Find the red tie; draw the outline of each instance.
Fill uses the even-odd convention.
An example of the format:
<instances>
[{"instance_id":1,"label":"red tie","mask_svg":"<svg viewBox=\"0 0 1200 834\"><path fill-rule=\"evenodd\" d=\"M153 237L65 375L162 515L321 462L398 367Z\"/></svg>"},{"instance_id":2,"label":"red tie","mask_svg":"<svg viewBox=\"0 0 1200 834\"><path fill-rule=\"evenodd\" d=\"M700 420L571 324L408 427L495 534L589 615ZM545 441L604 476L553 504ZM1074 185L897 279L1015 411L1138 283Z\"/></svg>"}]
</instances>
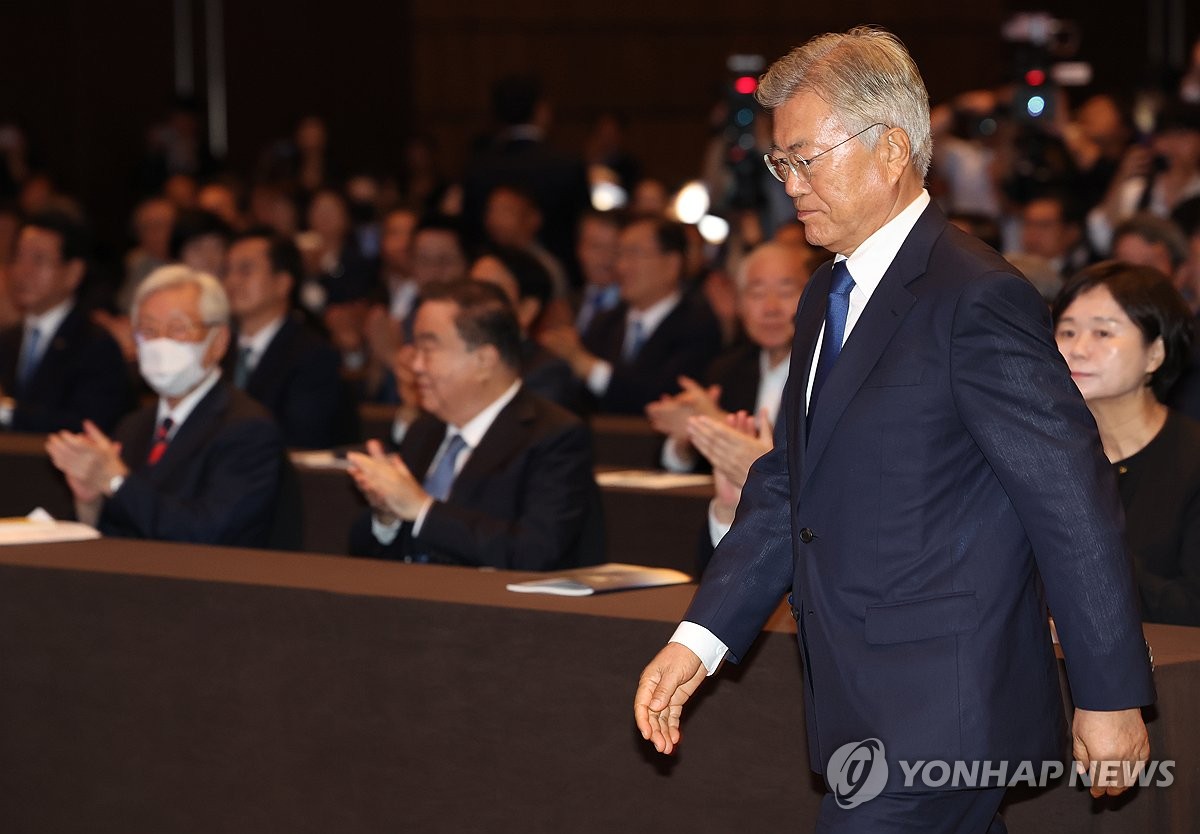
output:
<instances>
[{"instance_id":1,"label":"red tie","mask_svg":"<svg viewBox=\"0 0 1200 834\"><path fill-rule=\"evenodd\" d=\"M147 459L147 463L152 466L159 462L166 450L168 443L170 432L173 426L173 420L168 417L159 425L155 433L153 444L149 452Z\"/></svg>"}]
</instances>

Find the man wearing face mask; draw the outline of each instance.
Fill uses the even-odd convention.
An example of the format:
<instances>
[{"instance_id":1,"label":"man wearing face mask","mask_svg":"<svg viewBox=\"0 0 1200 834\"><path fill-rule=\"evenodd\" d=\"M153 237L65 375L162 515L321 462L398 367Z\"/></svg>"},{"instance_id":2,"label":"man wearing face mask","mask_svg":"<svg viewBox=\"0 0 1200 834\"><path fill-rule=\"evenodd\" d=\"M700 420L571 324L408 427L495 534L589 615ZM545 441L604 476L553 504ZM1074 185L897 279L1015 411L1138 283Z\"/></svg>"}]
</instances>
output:
<instances>
[{"instance_id":1,"label":"man wearing face mask","mask_svg":"<svg viewBox=\"0 0 1200 834\"><path fill-rule=\"evenodd\" d=\"M64 473L73 492L79 518L98 527L106 535L241 546L268 546L285 464L282 436L265 410L222 378L219 363L229 343L229 302L216 278L181 265L159 268L140 285L133 302L132 315L140 372L160 400L124 418L111 439L87 421L83 433L60 432L50 437L46 448L54 464Z\"/></svg>"}]
</instances>

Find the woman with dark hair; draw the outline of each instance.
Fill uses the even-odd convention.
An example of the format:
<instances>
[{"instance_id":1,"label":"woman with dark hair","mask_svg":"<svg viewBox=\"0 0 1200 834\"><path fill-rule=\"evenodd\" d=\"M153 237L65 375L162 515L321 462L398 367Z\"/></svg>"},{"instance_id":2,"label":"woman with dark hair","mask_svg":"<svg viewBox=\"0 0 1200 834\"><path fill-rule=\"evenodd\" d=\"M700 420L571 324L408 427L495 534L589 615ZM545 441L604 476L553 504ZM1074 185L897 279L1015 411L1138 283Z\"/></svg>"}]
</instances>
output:
<instances>
[{"instance_id":1,"label":"woman with dark hair","mask_svg":"<svg viewBox=\"0 0 1200 834\"><path fill-rule=\"evenodd\" d=\"M1116 472L1146 621L1200 626L1200 424L1164 405L1161 400L1190 358L1191 317L1185 302L1167 277L1153 268L1108 260L1081 271L1065 285L1052 306L1057 343L1098 426L1103 447Z\"/></svg>"}]
</instances>

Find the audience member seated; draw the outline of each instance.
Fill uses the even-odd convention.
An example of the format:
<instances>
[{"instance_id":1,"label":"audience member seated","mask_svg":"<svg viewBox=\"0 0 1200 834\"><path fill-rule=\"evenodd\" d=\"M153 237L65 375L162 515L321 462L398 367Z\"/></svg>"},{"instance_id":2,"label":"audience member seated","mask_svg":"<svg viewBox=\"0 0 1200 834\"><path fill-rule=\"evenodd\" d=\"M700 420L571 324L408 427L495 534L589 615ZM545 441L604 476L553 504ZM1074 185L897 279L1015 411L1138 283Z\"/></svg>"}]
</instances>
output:
<instances>
[{"instance_id":1,"label":"audience member seated","mask_svg":"<svg viewBox=\"0 0 1200 834\"><path fill-rule=\"evenodd\" d=\"M1087 217L1087 228L1092 248L1101 255L1111 253L1113 230L1123 221L1138 212L1145 211L1160 217L1167 217L1177 205L1192 197L1200 195L1200 107L1179 105L1166 108L1159 116L1157 128L1149 143L1131 146L1123 158L1103 202L1091 210Z\"/></svg>"},{"instance_id":2,"label":"audience member seated","mask_svg":"<svg viewBox=\"0 0 1200 834\"><path fill-rule=\"evenodd\" d=\"M67 429L78 432L86 419L109 431L132 404L127 368L117 343L104 330L92 323L75 298L86 269L86 246L84 230L66 215L43 214L28 221L20 232L8 279L10 298L23 317L22 323L0 330L0 426L17 431L46 432Z\"/></svg>"},{"instance_id":3,"label":"audience member seated","mask_svg":"<svg viewBox=\"0 0 1200 834\"><path fill-rule=\"evenodd\" d=\"M789 370L796 308L809 276L806 253L802 248L775 243L765 243L753 250L741 263L735 277L738 314L747 339L718 358L706 374L707 389L688 377L681 380L683 390L677 395L664 397L648 405L646 412L652 426L668 436L663 448L662 465L671 471L689 471L699 462L688 438L688 417L703 413L722 421L728 413L743 411L756 415L765 410L771 423L775 422Z\"/></svg>"},{"instance_id":4,"label":"audience member seated","mask_svg":"<svg viewBox=\"0 0 1200 834\"><path fill-rule=\"evenodd\" d=\"M720 348L721 336L717 321L701 297L685 294L682 284L687 239L679 224L655 217L638 217L621 231L617 269L622 301L618 306L596 317L582 338L573 328L562 326L549 329L542 335L542 343L569 363L577 377L584 381L601 413L641 414L649 402L679 390L679 377L700 378Z\"/></svg>"},{"instance_id":5,"label":"audience member seated","mask_svg":"<svg viewBox=\"0 0 1200 834\"><path fill-rule=\"evenodd\" d=\"M530 193L518 187L509 185L498 185L489 194L485 206L484 225L487 241L492 245L527 251L539 260L550 276L555 298L565 298L568 290L568 281L562 263L538 242L538 233L544 221L535 199Z\"/></svg>"},{"instance_id":6,"label":"audience member seated","mask_svg":"<svg viewBox=\"0 0 1200 834\"><path fill-rule=\"evenodd\" d=\"M137 286L149 273L171 261L171 242L177 211L173 203L163 197L154 197L141 202L135 210L132 225L136 244L125 256L125 274L116 299L117 310L128 310Z\"/></svg>"},{"instance_id":7,"label":"audience member seated","mask_svg":"<svg viewBox=\"0 0 1200 834\"><path fill-rule=\"evenodd\" d=\"M1084 243L1083 224L1083 215L1071 198L1064 193L1050 191L1033 198L1021 209L1021 252L1043 258L1061 278L1069 277L1089 263L1090 255Z\"/></svg>"},{"instance_id":8,"label":"audience member seated","mask_svg":"<svg viewBox=\"0 0 1200 834\"><path fill-rule=\"evenodd\" d=\"M279 503L287 465L280 431L263 408L223 379L218 364L230 341L228 300L217 279L184 266L167 266L151 274L139 288L132 309L140 372L160 399L124 418L111 439L88 421L82 434L60 432L51 436L46 447L54 464L64 473L74 495L79 519L97 526L104 535L235 546L268 546L277 527L276 512L289 509Z\"/></svg>"},{"instance_id":9,"label":"audience member seated","mask_svg":"<svg viewBox=\"0 0 1200 834\"><path fill-rule=\"evenodd\" d=\"M616 265L620 232L620 217L615 214L590 210L581 217L577 234L576 255L583 281L583 285L576 308L575 327L579 333L584 333L597 314L613 309L620 301L620 290L617 279Z\"/></svg>"},{"instance_id":10,"label":"audience member seated","mask_svg":"<svg viewBox=\"0 0 1200 834\"><path fill-rule=\"evenodd\" d=\"M438 283L460 281L467 277L468 262L465 247L457 224L451 217L431 216L423 219L412 233L411 250L411 283L401 306L393 294L390 312L378 304L371 309L360 328L350 325L329 328L334 340L345 356L358 355L357 363L347 363L349 367L362 369L362 398L368 401L392 403L401 401L393 368L397 361L397 352L410 341L415 309L420 297L421 288ZM402 311L404 315L396 319L395 314ZM394 214L388 220L394 224Z\"/></svg>"},{"instance_id":11,"label":"audience member seated","mask_svg":"<svg viewBox=\"0 0 1200 834\"><path fill-rule=\"evenodd\" d=\"M1171 278L1176 287L1182 291L1187 289L1180 284L1180 270L1187 258L1188 244L1182 232L1169 220L1146 213L1141 213L1133 216L1120 224L1113 233L1113 259L1137 265L1152 267Z\"/></svg>"},{"instance_id":12,"label":"audience member seated","mask_svg":"<svg viewBox=\"0 0 1200 834\"><path fill-rule=\"evenodd\" d=\"M362 254L352 230L347 203L340 193L332 189L322 188L316 192L308 208L308 231L297 237L302 252L305 274L301 284L300 298L304 308L317 315L323 315L328 306L364 301L369 295L374 281L375 265Z\"/></svg>"},{"instance_id":13,"label":"audience member seated","mask_svg":"<svg viewBox=\"0 0 1200 834\"><path fill-rule=\"evenodd\" d=\"M385 213L381 224L380 247L380 278L379 287L382 291L386 312L392 321L402 322L409 318L415 306L419 290L413 269L413 241L419 220L417 213L410 208L398 207Z\"/></svg>"},{"instance_id":14,"label":"audience member seated","mask_svg":"<svg viewBox=\"0 0 1200 834\"><path fill-rule=\"evenodd\" d=\"M475 262L469 275L473 279L493 284L502 290L513 306L521 331L520 373L524 386L532 392L577 413L583 411L583 395L582 386L564 360L548 351L530 337L551 300L553 292L550 276L537 258L522 250L503 247L496 247Z\"/></svg>"},{"instance_id":15,"label":"audience member seated","mask_svg":"<svg viewBox=\"0 0 1200 834\"><path fill-rule=\"evenodd\" d=\"M171 247L173 259L196 271L219 277L224 268L226 253L233 230L219 217L211 212L198 209L179 213L173 230Z\"/></svg>"},{"instance_id":16,"label":"audience member seated","mask_svg":"<svg viewBox=\"0 0 1200 834\"><path fill-rule=\"evenodd\" d=\"M274 236L270 229L257 229L239 235L229 249L228 264L223 281L235 327L234 349L225 353L224 368L231 382L267 408L276 420L288 448L323 448L357 441L353 427L354 403L340 376L340 357L334 348L304 324L293 307L297 276L301 269L299 252L292 241Z\"/></svg>"},{"instance_id":17,"label":"audience member seated","mask_svg":"<svg viewBox=\"0 0 1200 834\"><path fill-rule=\"evenodd\" d=\"M1119 262L1103 262L1081 272L1066 285L1053 307L1057 343L1097 423L1104 450L1115 470L1127 524L1127 535L1141 596L1143 615L1147 621L1200 626L1200 424L1159 402L1189 358L1190 312L1166 276L1153 269Z\"/></svg>"},{"instance_id":18,"label":"audience member seated","mask_svg":"<svg viewBox=\"0 0 1200 834\"><path fill-rule=\"evenodd\" d=\"M425 413L407 431L398 455L386 455L379 441L369 441L367 454L351 453L351 474L372 508L351 531L351 552L357 555L522 570L550 570L601 561L603 550L598 493L593 477L590 436L580 419L525 389L519 379L519 327L506 298L496 287L471 281L427 288L416 316L413 369Z\"/></svg>"}]
</instances>

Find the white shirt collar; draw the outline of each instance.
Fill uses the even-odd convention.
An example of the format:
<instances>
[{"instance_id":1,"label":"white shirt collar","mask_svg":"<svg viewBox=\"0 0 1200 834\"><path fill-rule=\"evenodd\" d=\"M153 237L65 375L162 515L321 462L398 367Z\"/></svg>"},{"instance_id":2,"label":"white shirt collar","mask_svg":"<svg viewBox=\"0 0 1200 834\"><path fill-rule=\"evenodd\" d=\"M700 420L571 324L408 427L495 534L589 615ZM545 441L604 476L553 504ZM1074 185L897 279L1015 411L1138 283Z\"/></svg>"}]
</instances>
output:
<instances>
[{"instance_id":1,"label":"white shirt collar","mask_svg":"<svg viewBox=\"0 0 1200 834\"><path fill-rule=\"evenodd\" d=\"M275 336L284 324L287 318L286 313L260 329L254 336L247 336L239 333L238 342L239 350L249 348L251 352L249 362L251 368L257 364Z\"/></svg>"},{"instance_id":2,"label":"white shirt collar","mask_svg":"<svg viewBox=\"0 0 1200 834\"><path fill-rule=\"evenodd\" d=\"M465 424L460 427L448 426L447 433L454 432L460 434L470 450L474 450L479 444L500 412L508 405L518 392L521 386L521 380L517 379L504 393Z\"/></svg>"},{"instance_id":3,"label":"white shirt collar","mask_svg":"<svg viewBox=\"0 0 1200 834\"><path fill-rule=\"evenodd\" d=\"M789 375L790 365L790 354L772 368L766 349L759 352L759 363L760 379L757 393L755 418L763 408L768 409L768 414L773 424L776 421L784 388Z\"/></svg>"},{"instance_id":4,"label":"white shirt collar","mask_svg":"<svg viewBox=\"0 0 1200 834\"><path fill-rule=\"evenodd\" d=\"M847 266L858 290L862 290L867 298L873 293L915 224L931 200L928 192L922 188L921 193L901 212L865 240L848 259L839 254L835 258L835 262L847 259Z\"/></svg>"},{"instance_id":5,"label":"white shirt collar","mask_svg":"<svg viewBox=\"0 0 1200 834\"><path fill-rule=\"evenodd\" d=\"M641 311L636 311L631 308L627 311L626 319L627 325L639 320L642 326L643 341L649 339L661 323L674 309L681 302L682 294L679 290Z\"/></svg>"},{"instance_id":6,"label":"white shirt collar","mask_svg":"<svg viewBox=\"0 0 1200 834\"><path fill-rule=\"evenodd\" d=\"M26 333L35 328L39 331L39 353L43 351L43 346L47 345L71 311L74 305L74 297L69 297L57 305L41 314L27 314L24 319L24 332Z\"/></svg>"},{"instance_id":7,"label":"white shirt collar","mask_svg":"<svg viewBox=\"0 0 1200 834\"><path fill-rule=\"evenodd\" d=\"M160 397L158 404L156 425L161 424L164 418L171 417L173 424L169 437L173 437L180 427L184 423L200 402L218 382L221 376L219 366L213 368L205 379L191 392L181 399L174 409L169 408L165 399Z\"/></svg>"}]
</instances>

